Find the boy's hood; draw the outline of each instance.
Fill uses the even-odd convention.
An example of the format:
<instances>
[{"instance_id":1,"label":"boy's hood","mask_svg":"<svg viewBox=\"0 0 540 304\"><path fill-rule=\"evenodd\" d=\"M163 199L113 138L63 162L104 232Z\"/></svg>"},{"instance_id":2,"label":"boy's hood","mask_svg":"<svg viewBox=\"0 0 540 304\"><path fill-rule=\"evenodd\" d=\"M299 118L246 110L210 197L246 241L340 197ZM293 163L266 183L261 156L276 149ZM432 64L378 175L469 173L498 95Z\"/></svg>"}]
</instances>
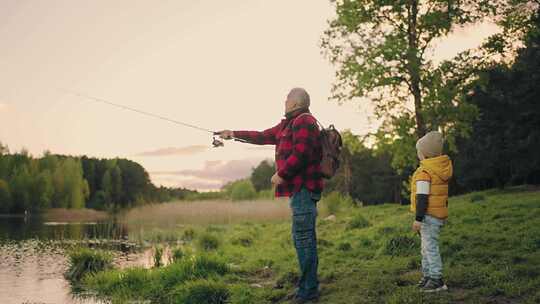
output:
<instances>
[{"instance_id":1,"label":"boy's hood","mask_svg":"<svg viewBox=\"0 0 540 304\"><path fill-rule=\"evenodd\" d=\"M453 171L452 163L450 159L447 155L441 155L441 156L425 159L420 162L421 167L422 167L431 174L435 174L444 181L448 181L452 177Z\"/></svg>"}]
</instances>

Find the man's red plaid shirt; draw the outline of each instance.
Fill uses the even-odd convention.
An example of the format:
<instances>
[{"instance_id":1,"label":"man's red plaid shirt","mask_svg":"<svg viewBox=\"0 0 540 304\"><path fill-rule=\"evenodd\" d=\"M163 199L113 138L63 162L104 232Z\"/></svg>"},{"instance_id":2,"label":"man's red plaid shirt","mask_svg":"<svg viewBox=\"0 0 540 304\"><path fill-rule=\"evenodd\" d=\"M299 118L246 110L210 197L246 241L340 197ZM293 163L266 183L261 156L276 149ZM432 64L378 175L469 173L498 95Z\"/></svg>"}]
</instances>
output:
<instances>
[{"instance_id":1,"label":"man's red plaid shirt","mask_svg":"<svg viewBox=\"0 0 540 304\"><path fill-rule=\"evenodd\" d=\"M275 145L275 157L278 175L285 181L276 187L276 196L285 196L289 197L304 187L313 192L321 193L323 189L323 180L321 172L320 164L322 157L322 150L319 138L320 134L316 119L309 112L305 111L290 118L284 119L277 125L261 132L257 131L234 131L234 137L242 139L252 144L265 145Z\"/></svg>"}]
</instances>

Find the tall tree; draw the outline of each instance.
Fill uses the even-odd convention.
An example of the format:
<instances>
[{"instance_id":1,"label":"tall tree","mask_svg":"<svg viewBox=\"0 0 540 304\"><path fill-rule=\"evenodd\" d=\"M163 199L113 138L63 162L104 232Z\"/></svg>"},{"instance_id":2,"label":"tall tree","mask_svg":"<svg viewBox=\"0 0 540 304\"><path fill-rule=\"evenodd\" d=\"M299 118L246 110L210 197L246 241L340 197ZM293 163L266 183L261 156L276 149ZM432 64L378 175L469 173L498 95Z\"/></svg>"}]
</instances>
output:
<instances>
[{"instance_id":1,"label":"tall tree","mask_svg":"<svg viewBox=\"0 0 540 304\"><path fill-rule=\"evenodd\" d=\"M31 198L33 209L38 210L43 210L51 207L52 200L54 193L54 187L53 183L52 176L49 170L44 170L43 172L37 173L33 181L32 188L28 190L31 192Z\"/></svg>"},{"instance_id":2,"label":"tall tree","mask_svg":"<svg viewBox=\"0 0 540 304\"><path fill-rule=\"evenodd\" d=\"M493 6L490 1L416 0L394 1L378 0L336 1L337 17L329 23L330 27L325 33L322 45L328 52L331 62L338 66L337 83L334 87L334 98L340 101L357 97L369 97L375 106L375 112L378 116L391 119L402 113L407 113L413 121L417 137L422 136L430 126L430 122L426 120L423 99L430 89L427 84L433 81L431 72L437 65L427 55L433 49L433 40L446 36L457 26L464 26L477 22L490 12Z\"/></svg>"},{"instance_id":3,"label":"tall tree","mask_svg":"<svg viewBox=\"0 0 540 304\"><path fill-rule=\"evenodd\" d=\"M525 36L524 47L516 51L518 55L513 65L509 67L501 64L490 68L484 71L480 80L476 83L468 97L470 102L476 105L479 109L481 114L478 120L473 123L473 135L468 139L462 139L457 142L460 153L456 155L456 162L457 188L460 192L527 183L536 184L540 183L540 131L538 127L540 123L540 60L540 9L531 20L535 27L529 29Z\"/></svg>"},{"instance_id":4,"label":"tall tree","mask_svg":"<svg viewBox=\"0 0 540 304\"><path fill-rule=\"evenodd\" d=\"M113 189L111 177L111 174L109 170L106 170L102 178L102 182L101 187L103 194L103 199L105 204L109 204L111 201L111 196Z\"/></svg>"},{"instance_id":5,"label":"tall tree","mask_svg":"<svg viewBox=\"0 0 540 304\"><path fill-rule=\"evenodd\" d=\"M29 173L28 166L24 164L16 169L13 173L10 185L11 193L13 204L12 211L17 213L21 213L25 211L29 211L31 208L30 188L32 183L32 178Z\"/></svg>"},{"instance_id":6,"label":"tall tree","mask_svg":"<svg viewBox=\"0 0 540 304\"><path fill-rule=\"evenodd\" d=\"M507 36L493 36L480 50L468 50L449 60L437 62L433 59L434 42L447 36L457 27L469 26L500 14L510 15L512 5L519 3L520 7L534 1L506 0L408 0L398 1L376 0L335 0L336 17L329 21L329 27L325 32L321 45L330 61L338 67L332 97L339 102L361 98L368 99L373 106L375 116L383 121L377 139L396 141L393 147L393 165L399 168L416 163L414 148L410 148L414 141L428 130L440 130L444 132L453 150L456 137L470 135L470 125L477 115L476 108L465 102L466 93L477 76L477 71L494 60L495 56L484 56L500 49ZM513 29L518 29L517 22L506 16L499 17L499 23Z\"/></svg>"},{"instance_id":7,"label":"tall tree","mask_svg":"<svg viewBox=\"0 0 540 304\"><path fill-rule=\"evenodd\" d=\"M257 192L263 190L271 189L272 185L271 184L271 178L276 171L275 164L271 161L267 160L263 160L258 166L254 168L251 174L250 179L253 186Z\"/></svg>"},{"instance_id":8,"label":"tall tree","mask_svg":"<svg viewBox=\"0 0 540 304\"><path fill-rule=\"evenodd\" d=\"M119 207L126 207L127 202L124 200L123 195L123 189L122 174L121 169L117 166L115 166L111 171L111 198L114 204Z\"/></svg>"}]
</instances>

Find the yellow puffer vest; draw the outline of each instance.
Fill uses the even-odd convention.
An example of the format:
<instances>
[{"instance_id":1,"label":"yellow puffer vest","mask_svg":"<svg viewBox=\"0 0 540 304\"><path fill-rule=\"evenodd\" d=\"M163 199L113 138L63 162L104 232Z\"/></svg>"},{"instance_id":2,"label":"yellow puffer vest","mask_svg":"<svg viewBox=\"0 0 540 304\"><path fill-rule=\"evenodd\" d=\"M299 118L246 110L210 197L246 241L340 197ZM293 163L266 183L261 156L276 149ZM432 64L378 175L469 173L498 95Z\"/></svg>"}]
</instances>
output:
<instances>
[{"instance_id":1,"label":"yellow puffer vest","mask_svg":"<svg viewBox=\"0 0 540 304\"><path fill-rule=\"evenodd\" d=\"M453 173L452 163L450 159L447 155L442 155L437 157L425 159L420 162L420 165L413 175L411 181L411 211L416 213L416 182L420 180L429 180L431 184L430 187L430 192L426 214L442 219L446 219L448 216L448 183Z\"/></svg>"}]
</instances>

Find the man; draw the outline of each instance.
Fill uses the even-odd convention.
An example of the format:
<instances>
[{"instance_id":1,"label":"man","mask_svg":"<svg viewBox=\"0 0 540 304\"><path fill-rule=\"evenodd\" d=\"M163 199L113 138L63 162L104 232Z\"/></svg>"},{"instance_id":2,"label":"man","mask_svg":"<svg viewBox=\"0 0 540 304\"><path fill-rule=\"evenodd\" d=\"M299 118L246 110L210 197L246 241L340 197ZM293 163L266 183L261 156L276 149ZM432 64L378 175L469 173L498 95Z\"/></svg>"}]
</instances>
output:
<instances>
[{"instance_id":1,"label":"man","mask_svg":"<svg viewBox=\"0 0 540 304\"><path fill-rule=\"evenodd\" d=\"M316 218L317 214L316 203L320 199L323 188L323 180L320 164L322 156L322 150L319 138L320 134L316 119L309 112L310 98L307 92L301 88L294 88L288 94L285 103L285 117L275 126L261 132L255 131L237 131L225 130L219 132L221 138L227 139L236 138L244 140L249 143L261 145L276 145L275 159L278 171L272 176L271 181L276 187L275 195L290 197L290 205L292 212L292 235L298 259L301 274L298 288L296 292L296 303L305 303L311 300L315 300L319 298L317 273L318 261L316 238Z\"/></svg>"}]
</instances>

